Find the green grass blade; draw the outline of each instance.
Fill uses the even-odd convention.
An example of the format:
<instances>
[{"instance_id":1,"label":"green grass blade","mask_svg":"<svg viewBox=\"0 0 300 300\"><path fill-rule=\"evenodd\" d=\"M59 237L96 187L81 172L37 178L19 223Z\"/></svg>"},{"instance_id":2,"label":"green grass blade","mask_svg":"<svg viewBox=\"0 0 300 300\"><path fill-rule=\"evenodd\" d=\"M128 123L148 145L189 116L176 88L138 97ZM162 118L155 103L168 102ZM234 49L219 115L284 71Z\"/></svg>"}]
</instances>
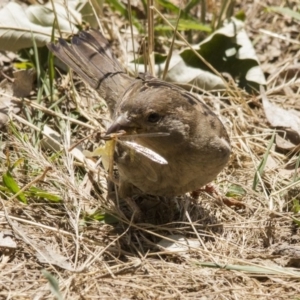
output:
<instances>
[{"instance_id":1,"label":"green grass blade","mask_svg":"<svg viewBox=\"0 0 300 300\"><path fill-rule=\"evenodd\" d=\"M63 300L63 297L59 289L59 285L57 279L50 273L45 270L42 270L42 273L44 277L48 280L50 287L50 289L53 295L59 300Z\"/></svg>"},{"instance_id":2,"label":"green grass blade","mask_svg":"<svg viewBox=\"0 0 300 300\"><path fill-rule=\"evenodd\" d=\"M266 152L263 157L258 167L254 177L252 188L254 190L256 190L259 179L263 173L271 148L274 143L275 137L275 130L270 141L267 148Z\"/></svg>"},{"instance_id":3,"label":"green grass blade","mask_svg":"<svg viewBox=\"0 0 300 300\"><path fill-rule=\"evenodd\" d=\"M2 176L3 182L6 187L14 194L17 194L20 190L20 188L18 184L14 179L9 171L6 171ZM17 197L18 200L26 204L27 204L27 199L24 194L25 193L20 193Z\"/></svg>"}]
</instances>

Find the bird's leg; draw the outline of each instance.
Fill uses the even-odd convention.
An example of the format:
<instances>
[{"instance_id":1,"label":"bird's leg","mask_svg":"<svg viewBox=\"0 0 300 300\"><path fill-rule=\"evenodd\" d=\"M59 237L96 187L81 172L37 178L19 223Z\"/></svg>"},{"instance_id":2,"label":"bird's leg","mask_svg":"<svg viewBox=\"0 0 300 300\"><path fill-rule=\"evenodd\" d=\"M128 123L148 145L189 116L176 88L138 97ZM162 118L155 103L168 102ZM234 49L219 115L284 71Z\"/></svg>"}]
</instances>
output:
<instances>
[{"instance_id":1,"label":"bird's leg","mask_svg":"<svg viewBox=\"0 0 300 300\"><path fill-rule=\"evenodd\" d=\"M130 208L132 210L133 214L133 219L136 221L141 221L143 214L141 210L133 198L134 197L125 197L124 200Z\"/></svg>"}]
</instances>

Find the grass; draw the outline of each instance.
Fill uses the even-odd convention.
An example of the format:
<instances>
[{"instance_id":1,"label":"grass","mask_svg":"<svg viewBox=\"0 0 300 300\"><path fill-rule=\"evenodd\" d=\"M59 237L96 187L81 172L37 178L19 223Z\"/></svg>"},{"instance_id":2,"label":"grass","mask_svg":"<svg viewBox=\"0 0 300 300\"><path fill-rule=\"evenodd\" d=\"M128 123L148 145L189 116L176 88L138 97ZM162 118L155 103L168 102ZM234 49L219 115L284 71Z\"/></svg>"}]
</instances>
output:
<instances>
[{"instance_id":1,"label":"grass","mask_svg":"<svg viewBox=\"0 0 300 300\"><path fill-rule=\"evenodd\" d=\"M233 151L229 164L214 182L214 192L200 191L198 198L187 195L173 199L159 199L148 196L137 199L136 203L144 213L144 220L135 222L131 207L121 200L115 202L107 200L107 173L98 160L85 160L81 149L93 150L99 146L97 134L104 131L109 117L104 102L75 76L63 75L55 77L50 71L50 77L43 73L44 68L38 61L39 50L35 49L35 63L40 66L37 86L29 100L13 99L23 107L20 113L12 113L10 122L0 133L0 171L3 179L0 183L1 207L0 215L2 239L16 242L1 248L0 275L0 297L7 299L55 298L60 299L249 299L296 299L300 297L299 277L300 245L299 212L298 153L290 156L278 152L275 147L276 142L274 132L265 118L259 96L255 96L233 89L228 96L218 97L214 94L207 93L203 100L220 115L230 134ZM284 15L276 15L276 20L272 21L268 12L259 3L242 6L248 19L246 28L253 41L266 74L272 66L266 92L270 100L299 110L299 77L292 82L279 72L285 63L288 69L299 56L292 43L294 22L289 30ZM291 37L290 42L261 34L259 28L279 33L282 25ZM269 61L264 50L272 51L273 44L280 48L280 55L273 61ZM106 7L108 15L123 19ZM104 19L105 28L111 25L108 19Z\"/></svg>"}]
</instances>

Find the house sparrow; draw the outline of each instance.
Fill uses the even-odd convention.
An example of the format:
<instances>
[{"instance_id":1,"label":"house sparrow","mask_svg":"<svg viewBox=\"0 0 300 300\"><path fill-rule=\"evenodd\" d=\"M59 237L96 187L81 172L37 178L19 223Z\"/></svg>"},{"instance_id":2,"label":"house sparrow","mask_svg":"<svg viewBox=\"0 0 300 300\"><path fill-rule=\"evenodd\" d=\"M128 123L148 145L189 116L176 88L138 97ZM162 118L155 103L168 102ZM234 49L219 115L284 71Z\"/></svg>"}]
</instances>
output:
<instances>
[{"instance_id":1,"label":"house sparrow","mask_svg":"<svg viewBox=\"0 0 300 300\"><path fill-rule=\"evenodd\" d=\"M148 74L141 74L136 78L129 77L114 56L108 42L102 34L95 30L81 31L72 38L71 44L60 38L57 44L49 43L48 47L56 56L76 72L105 99L113 121L107 131L107 135L121 131L125 131L128 138L133 134L135 143L150 149L164 158L167 163L162 164L151 159L138 152L134 152L124 143L117 143L114 156L119 173L119 196L124 197L130 197L136 194L145 193L160 196L177 196L197 189L213 180L224 167L228 161L231 150L228 134L220 120L206 105L202 103L191 93L172 84L153 77Z\"/></svg>"}]
</instances>

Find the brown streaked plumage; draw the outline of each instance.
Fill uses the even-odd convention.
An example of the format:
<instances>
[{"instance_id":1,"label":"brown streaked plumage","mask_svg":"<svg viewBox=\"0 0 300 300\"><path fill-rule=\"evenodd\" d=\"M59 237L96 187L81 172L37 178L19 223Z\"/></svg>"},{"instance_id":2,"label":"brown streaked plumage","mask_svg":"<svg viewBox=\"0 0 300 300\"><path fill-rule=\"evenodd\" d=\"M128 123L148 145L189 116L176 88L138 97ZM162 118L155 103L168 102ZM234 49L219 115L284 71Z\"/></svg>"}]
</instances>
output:
<instances>
[{"instance_id":1,"label":"brown streaked plumage","mask_svg":"<svg viewBox=\"0 0 300 300\"><path fill-rule=\"evenodd\" d=\"M107 41L102 34L95 30L81 32L72 38L71 45L61 38L57 44L48 44L49 49L59 58L75 71L105 99L109 108L113 122L107 132L109 134L124 129L127 133L148 134L135 137L134 142L151 149L167 160L168 164L160 164L136 152L132 156L132 150L123 145L116 147L115 159L120 175L120 182L119 191L121 196L131 196L140 192L161 196L176 196L195 190L213 180L224 167L228 161L231 149L227 132L218 117L192 94L174 85L155 78L147 74L141 74L136 78L129 77L124 71L112 53ZM158 136L150 133L167 133L168 135Z\"/></svg>"}]
</instances>

